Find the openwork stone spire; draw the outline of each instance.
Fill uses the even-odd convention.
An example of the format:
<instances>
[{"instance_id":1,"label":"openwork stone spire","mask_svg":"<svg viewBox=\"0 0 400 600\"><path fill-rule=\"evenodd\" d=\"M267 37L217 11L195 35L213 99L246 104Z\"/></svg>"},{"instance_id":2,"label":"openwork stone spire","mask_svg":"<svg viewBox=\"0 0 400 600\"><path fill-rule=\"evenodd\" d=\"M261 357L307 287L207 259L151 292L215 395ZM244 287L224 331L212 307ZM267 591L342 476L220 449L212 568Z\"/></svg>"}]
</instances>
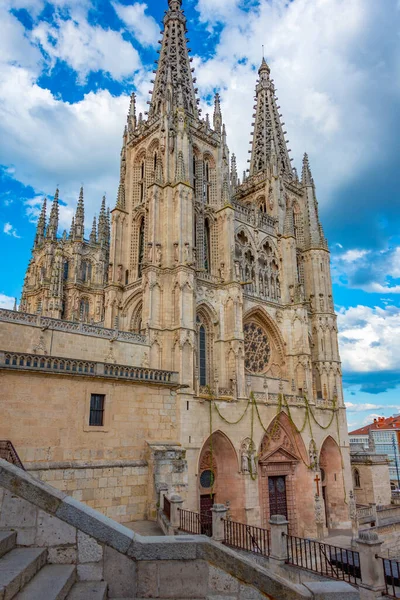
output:
<instances>
[{"instance_id":1,"label":"openwork stone spire","mask_svg":"<svg viewBox=\"0 0 400 600\"><path fill-rule=\"evenodd\" d=\"M164 16L164 30L155 81L149 113L149 118L159 115L165 100L171 108L173 103L184 108L186 112L195 117L199 116L197 105L196 94L188 52L187 41L185 37L186 29L186 19L181 9L182 0L169 0L169 9Z\"/></svg>"},{"instance_id":2,"label":"openwork stone spire","mask_svg":"<svg viewBox=\"0 0 400 600\"><path fill-rule=\"evenodd\" d=\"M97 239L97 229L96 216L94 216L93 221L92 230L90 236L90 242L94 244L96 243Z\"/></svg>"},{"instance_id":3,"label":"openwork stone spire","mask_svg":"<svg viewBox=\"0 0 400 600\"><path fill-rule=\"evenodd\" d=\"M81 187L75 217L75 239L83 239L84 233L84 204L83 191L83 187Z\"/></svg>"},{"instance_id":4,"label":"openwork stone spire","mask_svg":"<svg viewBox=\"0 0 400 600\"><path fill-rule=\"evenodd\" d=\"M218 93L215 94L214 103L214 111L213 120L214 130L220 133L221 132L222 122L222 115L220 101L220 97Z\"/></svg>"},{"instance_id":5,"label":"openwork stone spire","mask_svg":"<svg viewBox=\"0 0 400 600\"><path fill-rule=\"evenodd\" d=\"M58 227L59 221L59 206L58 202L59 198L59 191L57 188L56 190L53 202L50 215L49 224L46 235L46 238L49 239L56 240L57 236Z\"/></svg>"},{"instance_id":6,"label":"openwork stone spire","mask_svg":"<svg viewBox=\"0 0 400 600\"><path fill-rule=\"evenodd\" d=\"M44 198L42 207L40 215L38 221L35 239L34 246L35 248L42 244L45 236L46 220L47 198Z\"/></svg>"},{"instance_id":7,"label":"openwork stone spire","mask_svg":"<svg viewBox=\"0 0 400 600\"><path fill-rule=\"evenodd\" d=\"M270 69L264 58L259 71L259 81L256 87L256 98L257 100L255 117L250 166L250 175L254 175L266 169L266 168L275 153L278 163L278 169L292 179L292 170L290 160L278 109L276 102L274 85L270 78Z\"/></svg>"},{"instance_id":8,"label":"openwork stone spire","mask_svg":"<svg viewBox=\"0 0 400 600\"><path fill-rule=\"evenodd\" d=\"M109 241L108 223L106 209L106 199L103 195L99 216L98 223L98 232L97 239L98 243L104 246L108 245Z\"/></svg>"},{"instance_id":9,"label":"openwork stone spire","mask_svg":"<svg viewBox=\"0 0 400 600\"><path fill-rule=\"evenodd\" d=\"M306 230L306 244L310 247L318 247L327 248L328 246L319 217L318 202L317 202L314 183L309 162L308 155L304 153L302 172L302 184L305 188L306 192L306 201L307 217L306 221L307 225Z\"/></svg>"}]
</instances>

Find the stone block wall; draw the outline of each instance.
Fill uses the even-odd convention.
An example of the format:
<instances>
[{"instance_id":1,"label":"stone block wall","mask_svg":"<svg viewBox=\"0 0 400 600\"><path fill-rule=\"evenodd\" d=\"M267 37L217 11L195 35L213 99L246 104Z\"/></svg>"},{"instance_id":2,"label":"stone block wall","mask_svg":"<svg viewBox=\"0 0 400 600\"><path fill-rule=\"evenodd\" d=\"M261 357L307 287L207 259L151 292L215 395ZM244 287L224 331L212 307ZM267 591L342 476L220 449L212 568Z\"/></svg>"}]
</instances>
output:
<instances>
[{"instance_id":1,"label":"stone block wall","mask_svg":"<svg viewBox=\"0 0 400 600\"><path fill-rule=\"evenodd\" d=\"M126 460L127 466L114 466L110 463L101 465L92 465L88 467L73 467L69 468L49 469L44 468L31 470L31 474L43 481L67 493L75 499L82 502L121 523L125 523L137 520L147 519L148 513L147 491L148 481L148 469L146 461L138 461L130 463Z\"/></svg>"}]
</instances>

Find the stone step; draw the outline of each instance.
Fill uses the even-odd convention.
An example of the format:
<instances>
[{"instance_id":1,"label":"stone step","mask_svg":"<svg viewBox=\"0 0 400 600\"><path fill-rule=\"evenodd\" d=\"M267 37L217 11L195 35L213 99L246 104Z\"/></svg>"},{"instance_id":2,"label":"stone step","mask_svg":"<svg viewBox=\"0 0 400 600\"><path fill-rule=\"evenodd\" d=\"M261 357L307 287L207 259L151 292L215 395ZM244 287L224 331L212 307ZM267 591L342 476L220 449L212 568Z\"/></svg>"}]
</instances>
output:
<instances>
[{"instance_id":1,"label":"stone step","mask_svg":"<svg viewBox=\"0 0 400 600\"><path fill-rule=\"evenodd\" d=\"M18 593L14 600L65 600L68 594L75 582L76 578L76 567L73 565L46 565L36 575L24 588L20 593Z\"/></svg>"},{"instance_id":2,"label":"stone step","mask_svg":"<svg viewBox=\"0 0 400 600\"><path fill-rule=\"evenodd\" d=\"M15 548L17 535L16 532L6 531L0 531L0 558L10 551Z\"/></svg>"},{"instance_id":3,"label":"stone step","mask_svg":"<svg viewBox=\"0 0 400 600\"><path fill-rule=\"evenodd\" d=\"M67 597L67 600L106 600L107 596L107 583L103 582L77 582L73 587Z\"/></svg>"},{"instance_id":4,"label":"stone step","mask_svg":"<svg viewBox=\"0 0 400 600\"><path fill-rule=\"evenodd\" d=\"M9 552L0 559L0 598L3 600L9 600L15 596L36 574L46 563L47 555L47 550L42 548L16 548Z\"/></svg>"}]
</instances>

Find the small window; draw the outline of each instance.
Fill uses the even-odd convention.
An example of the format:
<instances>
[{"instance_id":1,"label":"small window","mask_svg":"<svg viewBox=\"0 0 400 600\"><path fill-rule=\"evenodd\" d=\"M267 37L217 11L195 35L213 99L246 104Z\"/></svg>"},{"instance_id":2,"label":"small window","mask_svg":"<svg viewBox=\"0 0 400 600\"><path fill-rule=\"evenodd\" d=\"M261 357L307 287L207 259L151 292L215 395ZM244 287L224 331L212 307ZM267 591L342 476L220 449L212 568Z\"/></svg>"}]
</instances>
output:
<instances>
[{"instance_id":1,"label":"small window","mask_svg":"<svg viewBox=\"0 0 400 600\"><path fill-rule=\"evenodd\" d=\"M360 482L360 474L358 470L356 468L353 472L354 480L354 484L355 488L359 488L361 487Z\"/></svg>"},{"instance_id":2,"label":"small window","mask_svg":"<svg viewBox=\"0 0 400 600\"><path fill-rule=\"evenodd\" d=\"M103 426L104 422L104 411L105 395L97 394L91 394L90 410L89 425L91 426L95 426L99 427Z\"/></svg>"}]
</instances>

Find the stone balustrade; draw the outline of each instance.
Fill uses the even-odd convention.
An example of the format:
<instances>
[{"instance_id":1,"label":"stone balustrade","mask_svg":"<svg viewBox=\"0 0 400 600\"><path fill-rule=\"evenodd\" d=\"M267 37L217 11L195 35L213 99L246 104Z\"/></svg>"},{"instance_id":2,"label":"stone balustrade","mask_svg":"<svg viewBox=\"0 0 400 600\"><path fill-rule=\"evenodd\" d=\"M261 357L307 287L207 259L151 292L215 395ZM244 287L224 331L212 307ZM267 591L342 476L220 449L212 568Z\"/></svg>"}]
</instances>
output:
<instances>
[{"instance_id":1,"label":"stone balustrade","mask_svg":"<svg viewBox=\"0 0 400 600\"><path fill-rule=\"evenodd\" d=\"M174 372L144 367L135 367L124 365L111 364L98 362L33 354L0 351L0 369L10 369L36 371L61 374L100 377L115 378L132 381L137 381L149 383L171 385L178 384L178 374Z\"/></svg>"},{"instance_id":2,"label":"stone balustrade","mask_svg":"<svg viewBox=\"0 0 400 600\"><path fill-rule=\"evenodd\" d=\"M0 321L9 322L37 327L44 329L74 333L107 339L111 341L121 341L136 344L148 344L147 337L136 333L104 328L98 325L80 322L75 322L56 319L35 314L24 313L5 309L0 309Z\"/></svg>"},{"instance_id":3,"label":"stone balustrade","mask_svg":"<svg viewBox=\"0 0 400 600\"><path fill-rule=\"evenodd\" d=\"M248 207L236 201L231 202L235 212L235 218L239 221L249 224L271 234L275 234L275 228L277 221L277 219L259 211L256 206Z\"/></svg>"}]
</instances>

